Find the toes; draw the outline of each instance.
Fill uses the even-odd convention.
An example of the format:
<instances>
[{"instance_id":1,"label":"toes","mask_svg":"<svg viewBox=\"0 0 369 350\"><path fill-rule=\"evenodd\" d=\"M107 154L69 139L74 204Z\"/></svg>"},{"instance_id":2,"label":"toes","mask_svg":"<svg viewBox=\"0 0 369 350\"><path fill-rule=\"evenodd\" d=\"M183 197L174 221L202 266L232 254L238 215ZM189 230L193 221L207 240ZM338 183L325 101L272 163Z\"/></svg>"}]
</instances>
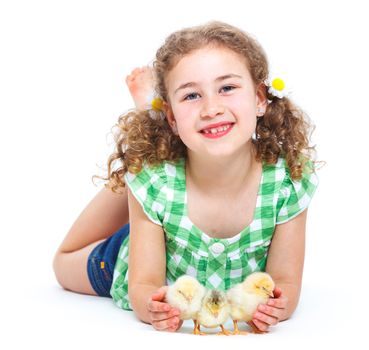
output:
<instances>
[{"instance_id":1,"label":"toes","mask_svg":"<svg viewBox=\"0 0 369 350\"><path fill-rule=\"evenodd\" d=\"M132 82L141 71L141 68L135 68L131 73L131 74L126 77L126 82Z\"/></svg>"}]
</instances>

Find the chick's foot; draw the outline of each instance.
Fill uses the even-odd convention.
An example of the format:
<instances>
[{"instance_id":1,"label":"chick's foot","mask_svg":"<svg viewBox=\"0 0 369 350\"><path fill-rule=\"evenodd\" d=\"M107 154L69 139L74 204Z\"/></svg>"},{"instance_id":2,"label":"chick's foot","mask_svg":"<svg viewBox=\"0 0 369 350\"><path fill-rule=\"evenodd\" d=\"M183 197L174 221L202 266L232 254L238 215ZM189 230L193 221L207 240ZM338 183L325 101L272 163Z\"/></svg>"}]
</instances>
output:
<instances>
[{"instance_id":1,"label":"chick's foot","mask_svg":"<svg viewBox=\"0 0 369 350\"><path fill-rule=\"evenodd\" d=\"M200 331L200 325L197 320L193 322L195 323L193 333L195 335L205 335L207 334Z\"/></svg>"},{"instance_id":2,"label":"chick's foot","mask_svg":"<svg viewBox=\"0 0 369 350\"><path fill-rule=\"evenodd\" d=\"M233 321L234 327L234 331L232 332L230 332L230 334L235 335L247 335L250 333L246 331L241 331L239 330L237 321Z\"/></svg>"},{"instance_id":3,"label":"chick's foot","mask_svg":"<svg viewBox=\"0 0 369 350\"><path fill-rule=\"evenodd\" d=\"M232 332L229 331L225 329L223 325L220 325L220 326L222 330L222 331L216 334L217 335L224 335L229 336L227 335L232 335Z\"/></svg>"}]
</instances>

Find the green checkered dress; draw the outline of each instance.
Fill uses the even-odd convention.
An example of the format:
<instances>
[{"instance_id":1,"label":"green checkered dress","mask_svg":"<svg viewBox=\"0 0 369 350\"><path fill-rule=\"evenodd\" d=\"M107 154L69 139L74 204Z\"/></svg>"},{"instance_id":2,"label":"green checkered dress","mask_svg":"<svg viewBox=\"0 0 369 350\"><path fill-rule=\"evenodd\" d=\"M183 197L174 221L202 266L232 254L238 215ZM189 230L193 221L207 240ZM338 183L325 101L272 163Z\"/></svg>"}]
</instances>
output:
<instances>
[{"instance_id":1,"label":"green checkered dress","mask_svg":"<svg viewBox=\"0 0 369 350\"><path fill-rule=\"evenodd\" d=\"M243 280L246 276L255 271L265 271L268 251L276 225L287 222L307 208L318 184L317 174L312 170L312 162L306 169L301 180L297 182L291 180L289 170L284 159L280 158L274 166L263 163L262 176L258 193L256 206L252 223L234 237L222 239L211 237L194 225L188 217L185 169L185 160L182 159L175 163L166 162L154 167L144 167L139 174L126 173L124 178L126 183L150 220L163 227L166 240L166 269L167 285L171 284L179 277L186 273L195 277L206 287L210 289L216 288L226 290ZM112 285L110 293L116 305L121 308L132 310L128 297L128 236L123 242L119 252L115 266Z\"/></svg>"}]
</instances>

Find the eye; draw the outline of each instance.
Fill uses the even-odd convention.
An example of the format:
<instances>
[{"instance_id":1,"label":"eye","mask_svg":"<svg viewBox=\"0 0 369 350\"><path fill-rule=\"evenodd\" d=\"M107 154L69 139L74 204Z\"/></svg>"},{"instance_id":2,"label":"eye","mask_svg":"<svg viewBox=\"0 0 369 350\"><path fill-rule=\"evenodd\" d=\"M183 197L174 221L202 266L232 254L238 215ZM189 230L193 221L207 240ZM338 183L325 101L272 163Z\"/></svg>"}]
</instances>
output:
<instances>
[{"instance_id":1,"label":"eye","mask_svg":"<svg viewBox=\"0 0 369 350\"><path fill-rule=\"evenodd\" d=\"M228 86L224 86L220 89L223 90L225 91L223 92L227 92L232 90L236 88L235 87L230 85L226 85Z\"/></svg>"},{"instance_id":2,"label":"eye","mask_svg":"<svg viewBox=\"0 0 369 350\"><path fill-rule=\"evenodd\" d=\"M191 100L195 99L196 96L200 94L197 93L191 93L187 95L184 97L184 100Z\"/></svg>"}]
</instances>

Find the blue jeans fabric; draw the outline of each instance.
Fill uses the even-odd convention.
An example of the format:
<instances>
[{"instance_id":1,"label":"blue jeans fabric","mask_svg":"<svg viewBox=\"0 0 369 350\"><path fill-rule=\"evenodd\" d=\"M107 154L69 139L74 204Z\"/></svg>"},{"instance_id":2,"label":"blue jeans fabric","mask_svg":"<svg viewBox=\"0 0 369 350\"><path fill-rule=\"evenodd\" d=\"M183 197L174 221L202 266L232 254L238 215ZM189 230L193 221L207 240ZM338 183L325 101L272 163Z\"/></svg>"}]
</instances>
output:
<instances>
[{"instance_id":1,"label":"blue jeans fabric","mask_svg":"<svg viewBox=\"0 0 369 350\"><path fill-rule=\"evenodd\" d=\"M96 246L89 255L87 262L87 270L89 279L92 287L99 296L111 297L110 292L113 276L114 268L119 250L123 241L129 234L129 222L111 236Z\"/></svg>"}]
</instances>

